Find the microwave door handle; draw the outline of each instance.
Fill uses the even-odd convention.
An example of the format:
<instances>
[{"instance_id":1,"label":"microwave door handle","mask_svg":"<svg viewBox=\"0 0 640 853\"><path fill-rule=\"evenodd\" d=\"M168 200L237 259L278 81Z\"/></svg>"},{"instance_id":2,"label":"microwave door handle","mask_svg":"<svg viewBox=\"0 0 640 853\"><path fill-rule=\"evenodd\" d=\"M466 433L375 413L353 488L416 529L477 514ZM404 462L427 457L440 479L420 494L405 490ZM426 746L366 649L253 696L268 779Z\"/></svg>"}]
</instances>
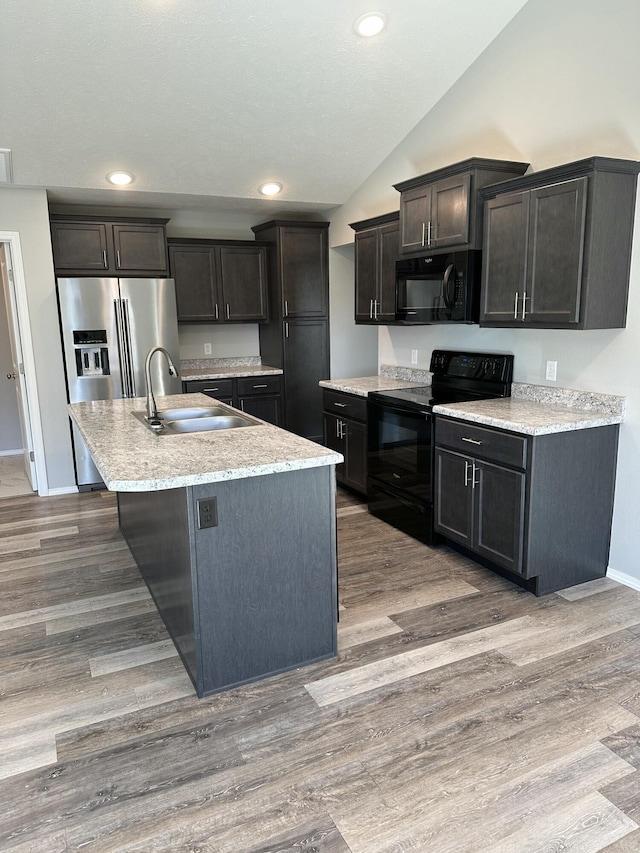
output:
<instances>
[{"instance_id":1,"label":"microwave door handle","mask_svg":"<svg viewBox=\"0 0 640 853\"><path fill-rule=\"evenodd\" d=\"M453 304L453 300L450 296L449 291L449 282L453 269L453 264L449 264L445 271L442 282L442 298L445 305L451 311Z\"/></svg>"}]
</instances>

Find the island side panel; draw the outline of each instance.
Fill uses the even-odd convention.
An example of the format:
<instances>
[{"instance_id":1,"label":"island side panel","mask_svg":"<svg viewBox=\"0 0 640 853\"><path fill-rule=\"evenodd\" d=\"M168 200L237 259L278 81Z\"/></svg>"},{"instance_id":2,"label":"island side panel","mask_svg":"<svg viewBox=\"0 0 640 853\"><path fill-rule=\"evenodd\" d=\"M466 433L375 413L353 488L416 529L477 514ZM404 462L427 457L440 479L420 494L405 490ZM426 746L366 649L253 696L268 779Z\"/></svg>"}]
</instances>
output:
<instances>
[{"instance_id":1,"label":"island side panel","mask_svg":"<svg viewBox=\"0 0 640 853\"><path fill-rule=\"evenodd\" d=\"M118 505L120 529L189 674L197 689L196 641L194 635L194 613L191 559L190 525L188 516L189 504L187 487L167 490L144 492L118 492Z\"/></svg>"},{"instance_id":2,"label":"island side panel","mask_svg":"<svg viewBox=\"0 0 640 853\"><path fill-rule=\"evenodd\" d=\"M194 530L198 595L196 627L201 643L201 680L205 694L330 657L337 653L337 576L334 466L326 466L191 487L192 517L197 520L197 499L216 497L217 527Z\"/></svg>"}]
</instances>

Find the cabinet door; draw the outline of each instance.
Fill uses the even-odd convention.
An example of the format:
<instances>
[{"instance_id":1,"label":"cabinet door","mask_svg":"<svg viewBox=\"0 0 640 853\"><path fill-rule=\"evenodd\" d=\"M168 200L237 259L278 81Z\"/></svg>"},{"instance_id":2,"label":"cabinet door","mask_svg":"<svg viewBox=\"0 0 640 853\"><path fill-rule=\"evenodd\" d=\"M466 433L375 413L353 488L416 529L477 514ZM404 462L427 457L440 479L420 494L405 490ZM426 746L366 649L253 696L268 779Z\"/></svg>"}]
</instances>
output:
<instances>
[{"instance_id":1,"label":"cabinet door","mask_svg":"<svg viewBox=\"0 0 640 853\"><path fill-rule=\"evenodd\" d=\"M367 425L354 421L342 421L345 440L344 484L364 494L366 493L367 466Z\"/></svg>"},{"instance_id":2,"label":"cabinet door","mask_svg":"<svg viewBox=\"0 0 640 853\"><path fill-rule=\"evenodd\" d=\"M326 317L328 313L328 304L327 233L325 229L311 228L307 230L299 227L294 228L280 227L280 253L279 260L282 291L282 311L284 317Z\"/></svg>"},{"instance_id":3,"label":"cabinet door","mask_svg":"<svg viewBox=\"0 0 640 853\"><path fill-rule=\"evenodd\" d=\"M434 476L435 490L435 513L434 528L443 535L470 548L473 544L473 490L471 486L473 474L473 461L468 457L439 448L435 449L435 472Z\"/></svg>"},{"instance_id":4,"label":"cabinet door","mask_svg":"<svg viewBox=\"0 0 640 853\"><path fill-rule=\"evenodd\" d=\"M469 242L469 211L470 183L471 179L469 174L462 174L434 183L432 187L430 227L428 231L427 247L434 248L465 244Z\"/></svg>"},{"instance_id":5,"label":"cabinet door","mask_svg":"<svg viewBox=\"0 0 640 853\"><path fill-rule=\"evenodd\" d=\"M336 452L341 453L344 457L346 446L346 433L343 426L345 422L336 416L325 412L323 415L323 429L324 445L328 448ZM335 466L336 479L338 483L343 484L345 481L345 463L340 463Z\"/></svg>"},{"instance_id":6,"label":"cabinet door","mask_svg":"<svg viewBox=\"0 0 640 853\"><path fill-rule=\"evenodd\" d=\"M528 322L576 324L579 320L583 254L584 250L587 177L577 179L531 191L531 198L529 234L526 318Z\"/></svg>"},{"instance_id":7,"label":"cabinet door","mask_svg":"<svg viewBox=\"0 0 640 853\"><path fill-rule=\"evenodd\" d=\"M51 226L54 262L56 271L92 271L103 272L109 268L107 248L107 233L105 224L91 222L81 223L53 222Z\"/></svg>"},{"instance_id":8,"label":"cabinet door","mask_svg":"<svg viewBox=\"0 0 640 853\"><path fill-rule=\"evenodd\" d=\"M378 303L377 316L378 322L390 323L395 321L396 294L396 263L400 250L400 229L398 221L379 227L378 232L378 240L379 244L378 251L379 267L378 274Z\"/></svg>"},{"instance_id":9,"label":"cabinet door","mask_svg":"<svg viewBox=\"0 0 640 853\"><path fill-rule=\"evenodd\" d=\"M528 222L529 212L529 191L502 195L490 200L485 204L484 225L483 262L480 321L521 324L522 300L526 290Z\"/></svg>"},{"instance_id":10,"label":"cabinet door","mask_svg":"<svg viewBox=\"0 0 640 853\"><path fill-rule=\"evenodd\" d=\"M285 398L285 428L290 431L316 441L322 441L323 432L322 411L322 389L318 384L323 379L327 379L329 375L328 321L324 319L317 320L288 320L283 323Z\"/></svg>"},{"instance_id":11,"label":"cabinet door","mask_svg":"<svg viewBox=\"0 0 640 853\"><path fill-rule=\"evenodd\" d=\"M128 224L116 224L112 225L115 253L115 270L126 272L145 272L166 274L168 268L165 230L163 226Z\"/></svg>"},{"instance_id":12,"label":"cabinet door","mask_svg":"<svg viewBox=\"0 0 640 853\"><path fill-rule=\"evenodd\" d=\"M473 489L475 505L475 527L472 547L475 552L497 564L514 572L522 573L523 566L524 518L525 492L525 474L489 463L479 462L475 460L474 465L475 484Z\"/></svg>"},{"instance_id":13,"label":"cabinet door","mask_svg":"<svg viewBox=\"0 0 640 853\"><path fill-rule=\"evenodd\" d=\"M261 419L277 426L281 426L282 422L282 399L280 394L276 395L266 395L246 396L239 396L237 403L237 408L246 413Z\"/></svg>"},{"instance_id":14,"label":"cabinet door","mask_svg":"<svg viewBox=\"0 0 640 853\"><path fill-rule=\"evenodd\" d=\"M183 322L215 322L221 319L217 289L218 274L217 269L218 257L216 249L209 247L183 246L171 245L169 249L171 274L175 281L178 321Z\"/></svg>"},{"instance_id":15,"label":"cabinet door","mask_svg":"<svg viewBox=\"0 0 640 853\"><path fill-rule=\"evenodd\" d=\"M266 249L262 247L240 247L222 246L220 250L220 263L224 312L224 319L248 322L256 322L267 318L266 269Z\"/></svg>"},{"instance_id":16,"label":"cabinet door","mask_svg":"<svg viewBox=\"0 0 640 853\"><path fill-rule=\"evenodd\" d=\"M379 240L377 230L372 228L355 234L355 322L360 323L369 323L374 322L374 303L377 298L378 250Z\"/></svg>"},{"instance_id":17,"label":"cabinet door","mask_svg":"<svg viewBox=\"0 0 640 853\"><path fill-rule=\"evenodd\" d=\"M427 236L427 224L431 217L431 184L403 192L401 196L400 207L400 252L405 253L411 253L421 250L426 246Z\"/></svg>"}]
</instances>

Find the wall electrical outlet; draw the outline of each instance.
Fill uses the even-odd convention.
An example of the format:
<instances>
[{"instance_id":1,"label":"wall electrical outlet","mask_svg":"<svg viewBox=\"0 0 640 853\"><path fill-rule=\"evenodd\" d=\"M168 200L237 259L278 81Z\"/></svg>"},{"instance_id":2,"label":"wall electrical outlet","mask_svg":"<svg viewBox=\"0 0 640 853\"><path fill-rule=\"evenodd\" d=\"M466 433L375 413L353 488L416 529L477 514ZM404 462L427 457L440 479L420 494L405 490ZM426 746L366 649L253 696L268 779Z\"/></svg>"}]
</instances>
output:
<instances>
[{"instance_id":1,"label":"wall electrical outlet","mask_svg":"<svg viewBox=\"0 0 640 853\"><path fill-rule=\"evenodd\" d=\"M212 353L212 344L210 343L204 343L204 354L207 355L211 355Z\"/></svg>"},{"instance_id":2,"label":"wall electrical outlet","mask_svg":"<svg viewBox=\"0 0 640 853\"><path fill-rule=\"evenodd\" d=\"M548 360L546 363L546 372L545 376L547 380L556 381L557 375L557 361Z\"/></svg>"},{"instance_id":3,"label":"wall electrical outlet","mask_svg":"<svg viewBox=\"0 0 640 853\"><path fill-rule=\"evenodd\" d=\"M413 364L417 364L418 362L418 350L416 349L412 349L411 352L411 363Z\"/></svg>"}]
</instances>

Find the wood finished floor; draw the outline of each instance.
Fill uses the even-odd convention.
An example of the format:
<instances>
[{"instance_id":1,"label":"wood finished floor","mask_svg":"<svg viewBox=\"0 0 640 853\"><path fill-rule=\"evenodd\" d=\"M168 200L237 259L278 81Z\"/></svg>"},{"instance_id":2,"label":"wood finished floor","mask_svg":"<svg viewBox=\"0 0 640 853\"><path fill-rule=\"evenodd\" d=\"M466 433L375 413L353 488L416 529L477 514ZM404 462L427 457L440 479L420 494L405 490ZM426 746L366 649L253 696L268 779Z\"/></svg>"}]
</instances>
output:
<instances>
[{"instance_id":1,"label":"wood finished floor","mask_svg":"<svg viewBox=\"0 0 640 853\"><path fill-rule=\"evenodd\" d=\"M640 852L640 594L606 579L539 599L445 548L429 549L372 517L354 497L339 493L340 649L339 658L198 701L118 531L114 495L104 492L43 499L35 496L0 499L0 852L117 851L207 853L454 853Z\"/></svg>"}]
</instances>

